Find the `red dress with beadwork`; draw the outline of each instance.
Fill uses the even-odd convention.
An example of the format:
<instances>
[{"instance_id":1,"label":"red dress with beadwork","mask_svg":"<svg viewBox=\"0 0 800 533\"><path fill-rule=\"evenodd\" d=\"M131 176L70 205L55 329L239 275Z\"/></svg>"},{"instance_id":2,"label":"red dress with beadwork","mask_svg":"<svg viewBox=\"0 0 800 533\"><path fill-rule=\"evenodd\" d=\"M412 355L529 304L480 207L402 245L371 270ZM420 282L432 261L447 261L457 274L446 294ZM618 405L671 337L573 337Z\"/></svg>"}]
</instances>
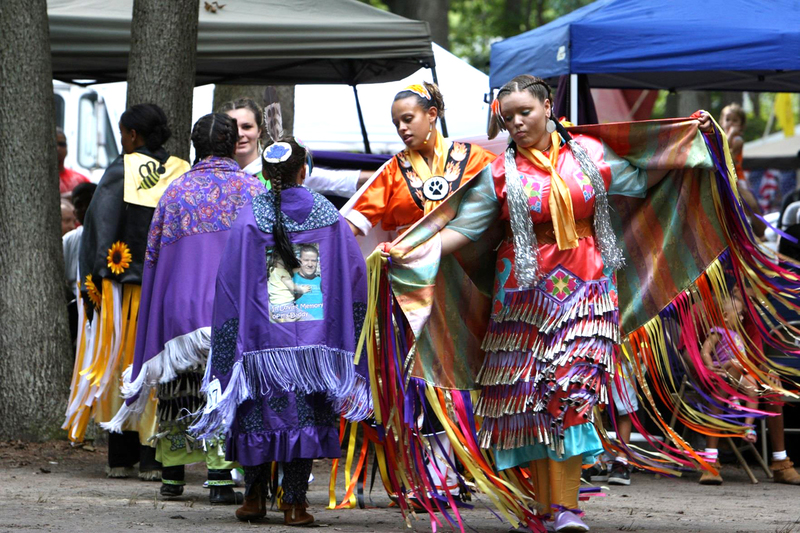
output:
<instances>
[{"instance_id":1,"label":"red dress with beadwork","mask_svg":"<svg viewBox=\"0 0 800 533\"><path fill-rule=\"evenodd\" d=\"M539 238L539 270L541 277L532 288L519 288L515 274L514 246L509 237L498 249L492 318L484 341L486 357L478 378L483 388L475 411L485 418L480 432L481 446L494 447L499 469L543 458L564 459L579 454L590 457L600 452L602 447L591 423L593 406L607 402L608 369L613 368L612 358L619 339L617 296L612 278L605 271L600 251L592 234L579 239L577 248L561 250ZM593 218L595 191L568 148L561 146L556 169L568 186L576 221ZM550 223L550 176L518 153L516 162L535 226ZM608 190L612 180L612 169L605 161L601 141L578 135L579 140L595 162ZM509 223L504 161L499 157L492 165L495 192L500 208L500 219Z\"/></svg>"}]
</instances>

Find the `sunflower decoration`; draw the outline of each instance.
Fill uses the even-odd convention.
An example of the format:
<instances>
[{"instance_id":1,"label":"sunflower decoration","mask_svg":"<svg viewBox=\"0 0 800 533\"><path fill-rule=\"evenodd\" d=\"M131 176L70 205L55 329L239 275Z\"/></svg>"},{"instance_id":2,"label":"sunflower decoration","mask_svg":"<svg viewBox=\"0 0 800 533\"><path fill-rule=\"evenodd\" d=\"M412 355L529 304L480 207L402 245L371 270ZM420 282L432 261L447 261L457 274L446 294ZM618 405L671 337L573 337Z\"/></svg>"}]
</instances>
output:
<instances>
[{"instance_id":1,"label":"sunflower decoration","mask_svg":"<svg viewBox=\"0 0 800 533\"><path fill-rule=\"evenodd\" d=\"M101 305L101 299L100 294L96 286L93 281L91 274L87 274L85 281L85 285L89 299L95 307L95 308L99 309Z\"/></svg>"},{"instance_id":2,"label":"sunflower decoration","mask_svg":"<svg viewBox=\"0 0 800 533\"><path fill-rule=\"evenodd\" d=\"M123 241L116 241L111 247L108 252L107 261L108 261L107 265L114 275L120 275L129 267L132 260L132 256L129 248Z\"/></svg>"}]
</instances>

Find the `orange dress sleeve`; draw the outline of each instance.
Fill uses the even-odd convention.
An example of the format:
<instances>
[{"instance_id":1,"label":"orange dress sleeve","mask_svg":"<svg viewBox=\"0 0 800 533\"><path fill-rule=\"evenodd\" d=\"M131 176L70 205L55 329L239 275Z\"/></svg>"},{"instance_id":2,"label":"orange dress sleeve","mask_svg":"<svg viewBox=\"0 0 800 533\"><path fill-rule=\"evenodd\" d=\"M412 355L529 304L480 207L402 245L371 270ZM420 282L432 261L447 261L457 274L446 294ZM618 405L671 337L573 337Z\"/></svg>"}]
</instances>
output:
<instances>
[{"instance_id":1,"label":"orange dress sleeve","mask_svg":"<svg viewBox=\"0 0 800 533\"><path fill-rule=\"evenodd\" d=\"M396 157L393 157L366 190L362 194L353 206L353 210L357 211L367 219L374 228L383 218L386 208L389 203L396 186L394 182L398 169Z\"/></svg>"}]
</instances>

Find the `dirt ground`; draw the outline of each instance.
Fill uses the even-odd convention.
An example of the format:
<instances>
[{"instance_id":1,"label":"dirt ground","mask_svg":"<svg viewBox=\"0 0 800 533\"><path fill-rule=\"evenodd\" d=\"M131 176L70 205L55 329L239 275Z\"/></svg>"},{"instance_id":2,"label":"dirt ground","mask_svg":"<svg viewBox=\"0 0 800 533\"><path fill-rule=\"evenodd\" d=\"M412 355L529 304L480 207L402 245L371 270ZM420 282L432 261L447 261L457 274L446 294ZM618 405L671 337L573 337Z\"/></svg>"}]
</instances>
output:
<instances>
[{"instance_id":1,"label":"dirt ground","mask_svg":"<svg viewBox=\"0 0 800 533\"><path fill-rule=\"evenodd\" d=\"M35 531L101 532L114 531L189 531L238 532L259 529L276 533L295 529L282 526L282 514L271 510L265 522L250 524L238 522L233 516L234 506L210 506L204 489L205 469L202 464L188 467L186 492L180 501L160 501L157 495L160 484L133 479L111 480L104 476L105 448L99 447L93 452L71 447L63 440L40 444L0 442L0 532ZM595 533L623 531L672 532L741 532L764 531L780 533L800 532L800 508L797 504L800 487L773 484L762 471L756 473L761 483L752 486L741 469L727 465L722 471L726 482L720 487L701 487L697 482L699 474L689 474L679 479L666 479L643 473L634 473L630 487L608 487L606 497L598 497L584 504L587 522ZM374 508L363 510L326 510L329 463L322 461L314 465L316 478L308 495L318 530L369 532L403 531L408 529L399 511L388 507L389 499L378 488L373 494ZM474 500L475 508L462 513L467 524L476 532L501 533L509 532L509 526L495 518L486 507L486 499ZM432 526L426 517L411 518L412 531L429 532ZM446 524L441 530L451 530Z\"/></svg>"}]
</instances>

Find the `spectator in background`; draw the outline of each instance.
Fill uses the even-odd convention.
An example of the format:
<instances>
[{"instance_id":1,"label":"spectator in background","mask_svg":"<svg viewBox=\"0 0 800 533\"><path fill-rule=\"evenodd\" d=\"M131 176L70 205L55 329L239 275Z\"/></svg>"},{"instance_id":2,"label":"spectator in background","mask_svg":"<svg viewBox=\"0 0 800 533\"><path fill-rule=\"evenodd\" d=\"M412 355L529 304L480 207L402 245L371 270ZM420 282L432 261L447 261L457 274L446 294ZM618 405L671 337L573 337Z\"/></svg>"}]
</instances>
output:
<instances>
[{"instance_id":1,"label":"spectator in background","mask_svg":"<svg viewBox=\"0 0 800 533\"><path fill-rule=\"evenodd\" d=\"M225 113L237 120L239 137L236 149L235 159L243 171L259 178L266 187L270 187L269 181L262 176L261 144L265 138L264 112L256 102L248 97L224 103L220 108L219 112ZM373 172L369 170L343 170L322 168L314 166L310 171L304 185L321 194L349 198L372 176Z\"/></svg>"},{"instance_id":2,"label":"spectator in background","mask_svg":"<svg viewBox=\"0 0 800 533\"><path fill-rule=\"evenodd\" d=\"M75 228L63 234L64 222L64 211L63 206L65 202L70 203L66 200L62 200L62 237L63 251L65 263L65 275L70 294L74 294L76 286L79 254L80 242L83 231L83 220L97 185L89 182L87 183L81 183L72 190L71 197L70 216L79 223Z\"/></svg>"},{"instance_id":3,"label":"spectator in background","mask_svg":"<svg viewBox=\"0 0 800 533\"><path fill-rule=\"evenodd\" d=\"M750 189L743 168L743 149L744 141L743 137L746 120L746 116L741 106L735 102L723 107L720 117L720 124L728 139L729 148L734 164L737 175L738 190L743 201L749 208L748 218L756 236L763 239L766 228L766 224L757 215L763 215L762 210L756 197Z\"/></svg>"},{"instance_id":4,"label":"spectator in background","mask_svg":"<svg viewBox=\"0 0 800 533\"><path fill-rule=\"evenodd\" d=\"M61 128L57 128L56 137L58 161L58 165L60 184L60 193L62 197L68 197L74 188L81 183L86 183L90 181L87 177L80 173L71 169L65 167L65 159L68 153L66 136Z\"/></svg>"},{"instance_id":5,"label":"spectator in background","mask_svg":"<svg viewBox=\"0 0 800 533\"><path fill-rule=\"evenodd\" d=\"M77 284L78 276L78 266L80 242L83 231L83 222L86 211L97 186L90 183L81 183L74 188L71 194L70 215L75 223L71 231L63 234L64 224L64 202L69 203L66 199L62 199L62 241L65 270L65 278L66 282L65 289L71 338L74 346L77 340L79 316L77 308L77 298L79 294L79 288Z\"/></svg>"},{"instance_id":6,"label":"spectator in background","mask_svg":"<svg viewBox=\"0 0 800 533\"><path fill-rule=\"evenodd\" d=\"M62 237L67 233L71 231L76 227L76 223L73 204L67 198L62 198L60 206L61 210L61 233Z\"/></svg>"}]
</instances>

